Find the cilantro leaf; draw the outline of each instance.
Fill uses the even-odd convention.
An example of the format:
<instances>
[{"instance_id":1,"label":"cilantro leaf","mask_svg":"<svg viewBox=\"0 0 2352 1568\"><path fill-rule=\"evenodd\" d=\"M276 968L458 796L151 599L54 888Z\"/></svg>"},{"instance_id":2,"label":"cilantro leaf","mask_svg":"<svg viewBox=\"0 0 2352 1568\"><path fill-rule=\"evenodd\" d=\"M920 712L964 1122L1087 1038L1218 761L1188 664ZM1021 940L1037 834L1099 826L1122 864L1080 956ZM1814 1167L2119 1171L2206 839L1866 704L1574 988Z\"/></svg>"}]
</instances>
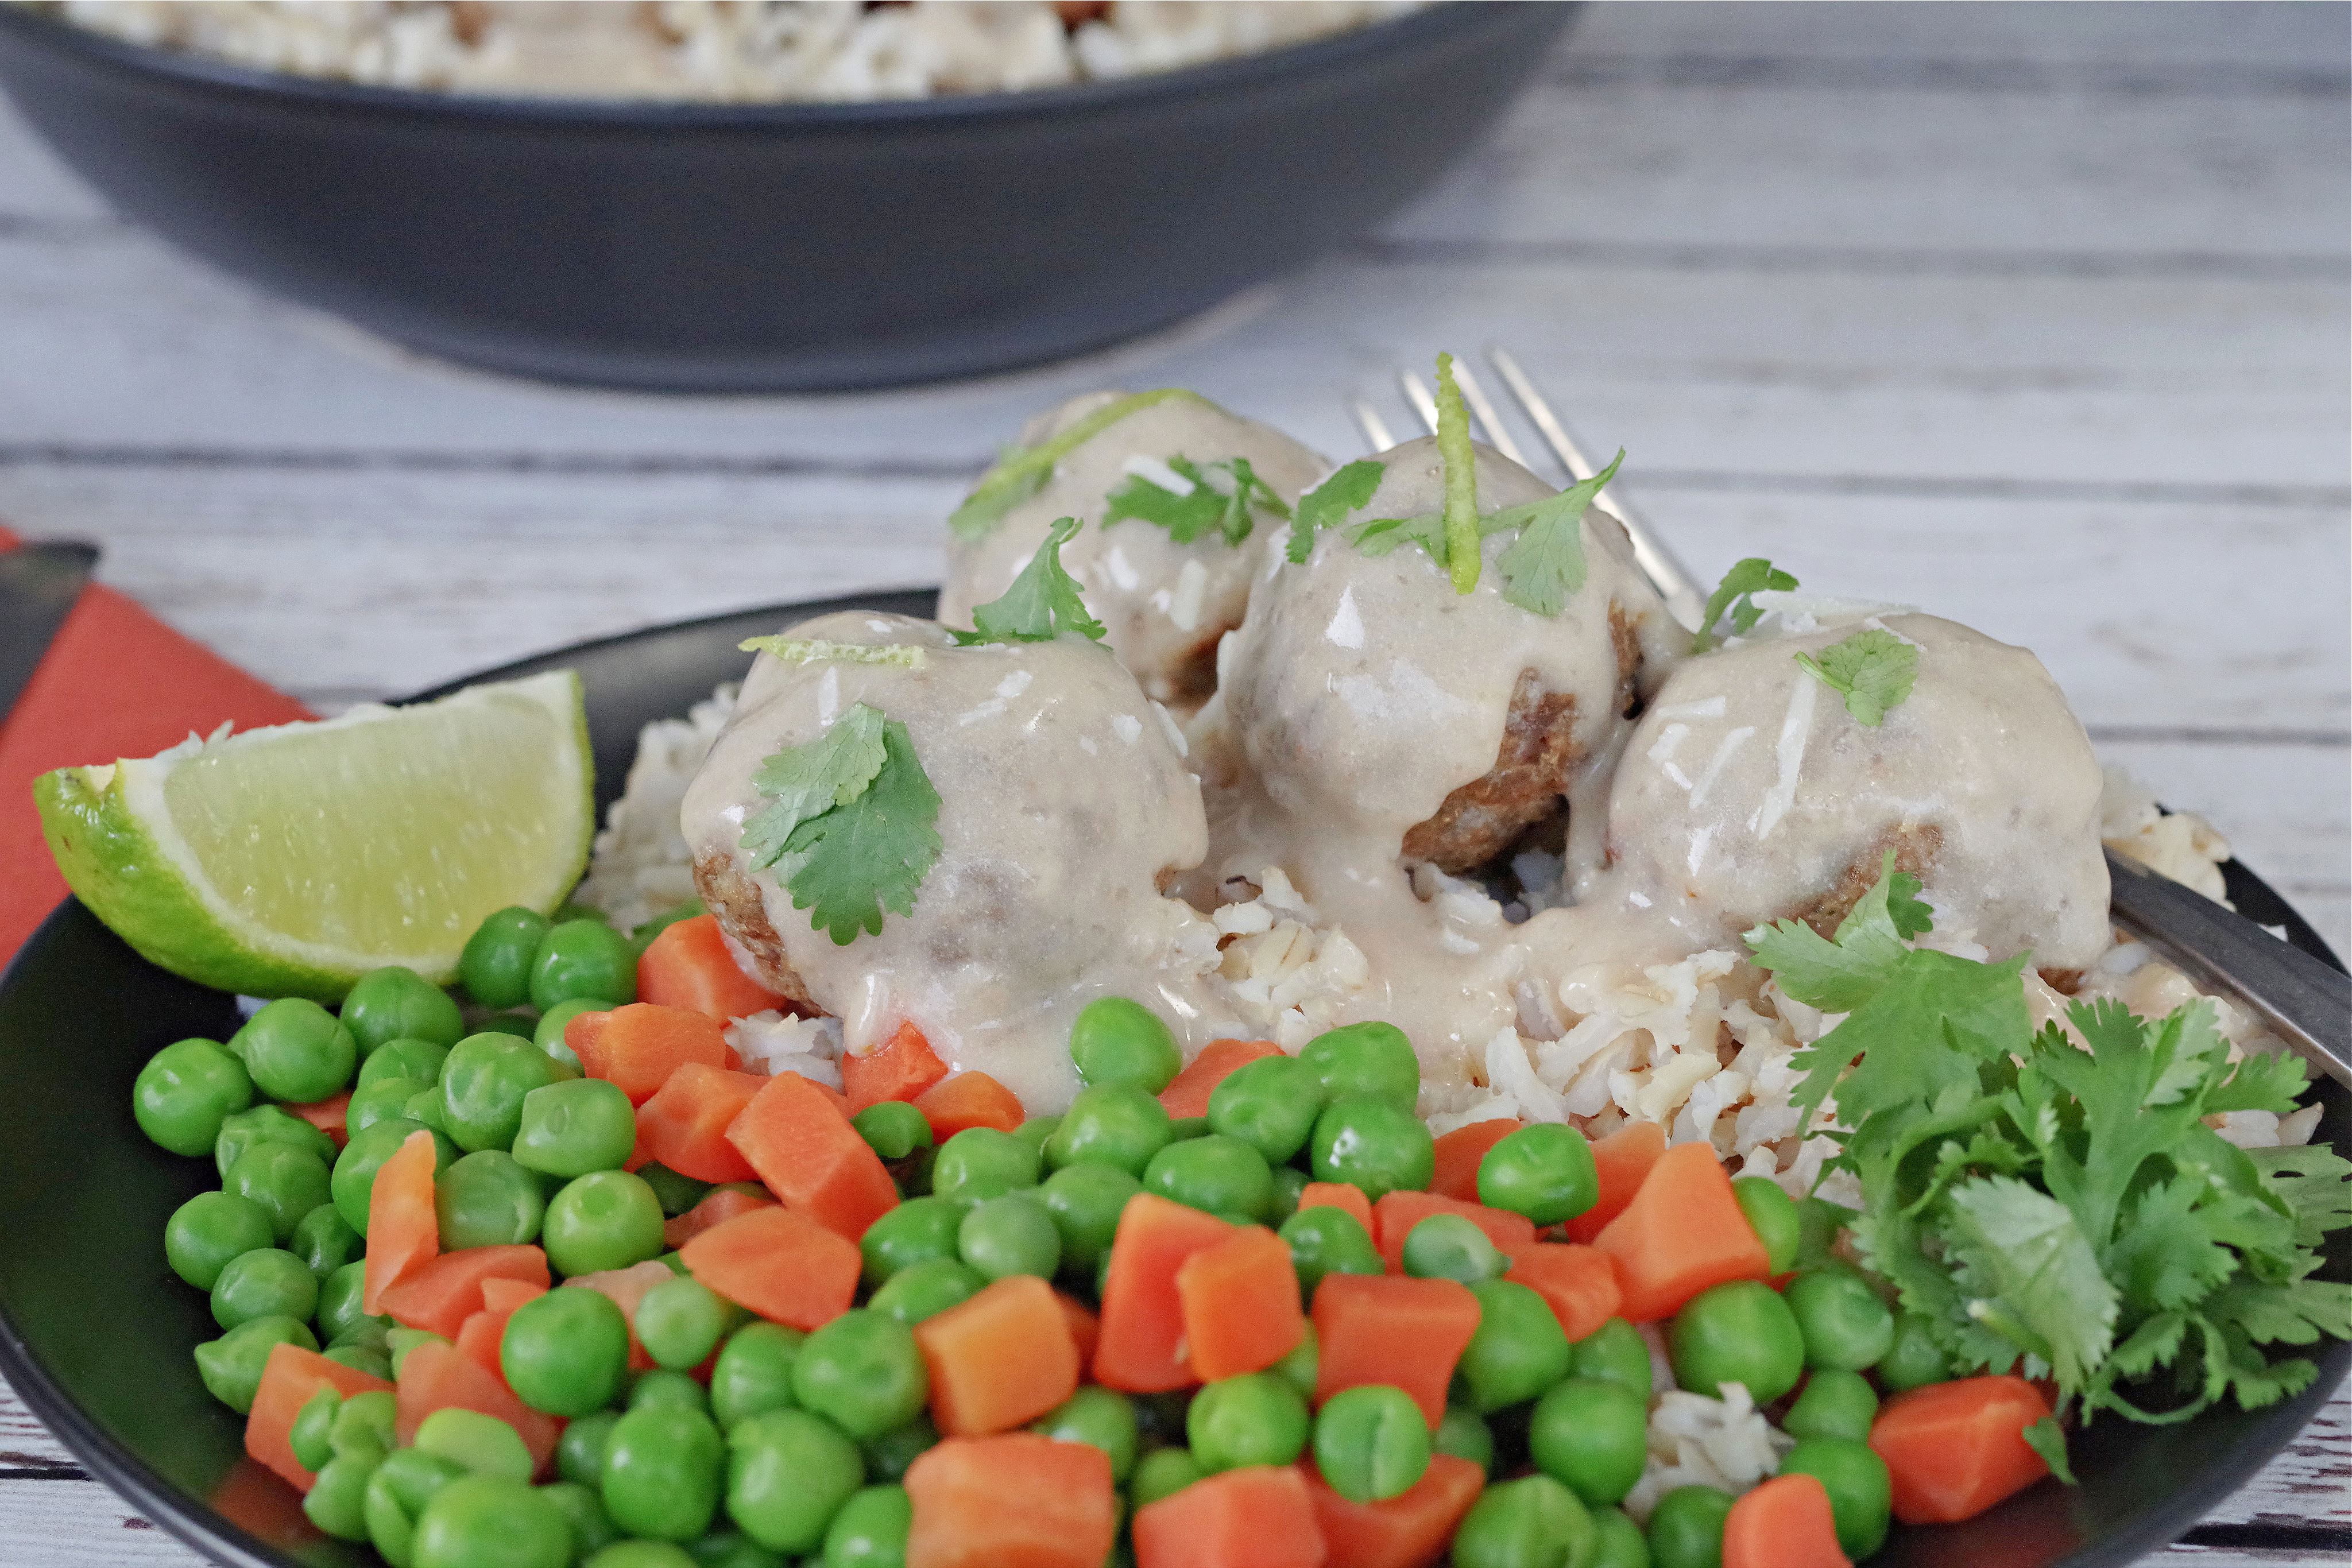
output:
<instances>
[{"instance_id":1,"label":"cilantro leaf","mask_svg":"<svg viewBox=\"0 0 2352 1568\"><path fill-rule=\"evenodd\" d=\"M2081 1387L2108 1353L2119 1308L2118 1293L2101 1270L2091 1239L2079 1228L2074 1211L2055 1198L2013 1177L1993 1176L1962 1184L1948 1195L1952 1219L1949 1234L1967 1281L1985 1291L1968 1306L1969 1316L2050 1364L2063 1387Z\"/></svg>"},{"instance_id":2,"label":"cilantro leaf","mask_svg":"<svg viewBox=\"0 0 2352 1568\"><path fill-rule=\"evenodd\" d=\"M2073 1486L2078 1484L2068 1461L2065 1432L2053 1414L2044 1416L2021 1429L2021 1435L2029 1447L2044 1461L2053 1474L2064 1485Z\"/></svg>"},{"instance_id":3,"label":"cilantro leaf","mask_svg":"<svg viewBox=\"0 0 2352 1568\"><path fill-rule=\"evenodd\" d=\"M1343 515L1367 506L1385 473L1385 465L1367 458L1346 464L1303 497L1294 515L1287 547L1287 558L1293 564L1303 564L1309 557L1318 530L1335 526Z\"/></svg>"},{"instance_id":4,"label":"cilantro leaf","mask_svg":"<svg viewBox=\"0 0 2352 1568\"><path fill-rule=\"evenodd\" d=\"M1894 869L1895 851L1884 853L1881 875L1839 925L1833 938L1823 938L1809 925L1792 919L1759 925L1742 936L1761 967L1773 972L1781 989L1798 1000L1829 1013L1851 1012L1889 981L1906 950L1903 941L1932 928L1927 906L1916 899L1921 885L1917 878Z\"/></svg>"},{"instance_id":5,"label":"cilantro leaf","mask_svg":"<svg viewBox=\"0 0 2352 1568\"><path fill-rule=\"evenodd\" d=\"M1929 949L1908 950L1884 986L1792 1061L1810 1074L1792 1098L1800 1104L1816 1108L1834 1091L1841 1113L1862 1145L1873 1145L1895 1129L1870 1125L1874 1113L1903 1113L1954 1087L1974 1095L1980 1086L1979 1066L2017 1050L2031 1033L2021 982L2025 954L2000 965L1980 964ZM1849 1071L1845 1063L1862 1058Z\"/></svg>"},{"instance_id":6,"label":"cilantro leaf","mask_svg":"<svg viewBox=\"0 0 2352 1568\"><path fill-rule=\"evenodd\" d=\"M2246 1151L2269 1190L2283 1198L2296 1226L2296 1241L2304 1247L2316 1246L2328 1232L2352 1224L2352 1164L2325 1145L2286 1145Z\"/></svg>"},{"instance_id":7,"label":"cilantro leaf","mask_svg":"<svg viewBox=\"0 0 2352 1568\"><path fill-rule=\"evenodd\" d=\"M772 802L744 824L740 842L752 870L768 869L784 853L787 841L806 821L854 800L865 792L886 764L883 715L863 702L851 705L816 740L780 750L763 761L751 779L755 789Z\"/></svg>"},{"instance_id":8,"label":"cilantro leaf","mask_svg":"<svg viewBox=\"0 0 2352 1568\"><path fill-rule=\"evenodd\" d=\"M904 724L888 720L880 731L887 760L856 798L801 821L782 846L790 866L780 877L796 909L810 910L812 928L824 931L837 946L847 946L862 931L879 935L886 910L904 916L912 912L919 889L943 848L936 825L941 800L919 762Z\"/></svg>"},{"instance_id":9,"label":"cilantro leaf","mask_svg":"<svg viewBox=\"0 0 2352 1568\"><path fill-rule=\"evenodd\" d=\"M1727 573L1708 599L1702 613L1700 628L1695 632L1691 651L1695 653L1706 652L1719 641L1714 630L1727 610L1734 636L1751 632L1764 612L1754 604L1752 595L1759 591L1792 591L1801 585L1795 576L1775 569L1767 558L1748 558L1737 562Z\"/></svg>"},{"instance_id":10,"label":"cilantro leaf","mask_svg":"<svg viewBox=\"0 0 2352 1568\"><path fill-rule=\"evenodd\" d=\"M1130 518L1165 528L1175 544L1188 544L1213 529L1229 546L1240 546L1253 531L1256 511L1286 519L1291 510L1243 457L1197 465L1180 455L1167 459L1166 467L1190 488L1179 493L1145 476L1131 474L1109 494L1102 528Z\"/></svg>"},{"instance_id":11,"label":"cilantro leaf","mask_svg":"<svg viewBox=\"0 0 2352 1568\"><path fill-rule=\"evenodd\" d=\"M1063 517L1053 524L1046 538L1003 595L974 609L974 632L950 632L960 645L1048 641L1064 632L1076 632L1098 642L1106 635L1105 628L1089 615L1077 583L1060 562L1060 549L1083 526L1075 517Z\"/></svg>"},{"instance_id":12,"label":"cilantro leaf","mask_svg":"<svg viewBox=\"0 0 2352 1568\"><path fill-rule=\"evenodd\" d=\"M2208 1183L2195 1176L2179 1176L2148 1187L2128 1210L2104 1263L2107 1273L2118 1284L2126 1302L2140 1314L2168 1312L2198 1303L2238 1270L2238 1259L2215 1239L2210 1213L2200 1210L2204 1200L2214 1197ZM2224 1194L2216 1200L2223 1206L2245 1201Z\"/></svg>"},{"instance_id":13,"label":"cilantro leaf","mask_svg":"<svg viewBox=\"0 0 2352 1568\"><path fill-rule=\"evenodd\" d=\"M1593 499L1615 476L1625 455L1622 447L1606 468L1552 497L1493 513L1488 522L1498 527L1519 526L1519 535L1499 558L1496 565L1505 577L1505 601L1537 614L1553 617L1583 585L1587 571L1582 536L1582 519Z\"/></svg>"},{"instance_id":14,"label":"cilantro leaf","mask_svg":"<svg viewBox=\"0 0 2352 1568\"><path fill-rule=\"evenodd\" d=\"M747 638L738 644L739 652L763 653L785 662L805 664L828 662L921 668L926 653L920 646L910 644L869 644L835 642L822 639L797 640L777 635Z\"/></svg>"},{"instance_id":15,"label":"cilantro leaf","mask_svg":"<svg viewBox=\"0 0 2352 1568\"><path fill-rule=\"evenodd\" d=\"M1877 628L1865 628L1822 650L1819 659L1802 653L1793 655L1798 663L1832 690L1842 695L1850 716L1865 727L1875 727L1883 723L1886 713L1907 698L1916 682L1919 650L1889 632Z\"/></svg>"},{"instance_id":16,"label":"cilantro leaf","mask_svg":"<svg viewBox=\"0 0 2352 1568\"><path fill-rule=\"evenodd\" d=\"M1407 542L1418 543L1441 568L1446 564L1447 544L1442 515L1432 512L1411 517L1373 519L1347 526L1346 532L1350 543L1369 557L1382 558Z\"/></svg>"},{"instance_id":17,"label":"cilantro leaf","mask_svg":"<svg viewBox=\"0 0 2352 1568\"><path fill-rule=\"evenodd\" d=\"M1470 435L1467 411L1454 376L1452 354L1441 352L1437 359L1436 440L1444 468L1444 526L1446 552L1444 559L1457 596L1471 593L1477 584L1482 564L1476 491L1475 457Z\"/></svg>"},{"instance_id":18,"label":"cilantro leaf","mask_svg":"<svg viewBox=\"0 0 2352 1568\"><path fill-rule=\"evenodd\" d=\"M974 488L947 519L955 536L969 542L983 538L1012 507L1045 487L1061 459L1080 444L1133 413L1172 399L1187 399L1209 407L1208 401L1182 389L1168 388L1128 396L1099 408L1038 445L1009 452L983 475Z\"/></svg>"}]
</instances>

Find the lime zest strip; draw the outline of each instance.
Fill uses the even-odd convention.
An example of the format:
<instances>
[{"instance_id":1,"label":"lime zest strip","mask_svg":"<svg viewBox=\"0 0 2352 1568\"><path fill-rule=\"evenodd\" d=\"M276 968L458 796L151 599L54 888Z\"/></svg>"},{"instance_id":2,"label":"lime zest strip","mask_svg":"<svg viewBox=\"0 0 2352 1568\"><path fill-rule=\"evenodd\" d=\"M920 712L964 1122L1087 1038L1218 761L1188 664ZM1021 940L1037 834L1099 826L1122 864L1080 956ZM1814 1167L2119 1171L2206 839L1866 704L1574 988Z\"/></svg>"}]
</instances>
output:
<instances>
[{"instance_id":1,"label":"lime zest strip","mask_svg":"<svg viewBox=\"0 0 2352 1568\"><path fill-rule=\"evenodd\" d=\"M1063 457L1093 436L1130 415L1172 399L1189 399L1209 408L1216 406L1196 393L1181 388L1164 388L1127 396L1097 410L1051 438L1034 446L1009 452L985 473L971 492L947 519L951 533L971 543L983 538L1013 506L1042 489Z\"/></svg>"},{"instance_id":2,"label":"lime zest strip","mask_svg":"<svg viewBox=\"0 0 2352 1568\"><path fill-rule=\"evenodd\" d=\"M1434 401L1437 417L1436 439L1444 468L1444 494L1443 514L1447 566L1456 595L1469 595L1478 584L1482 563L1475 459L1465 402L1454 374L1454 357L1442 351L1437 358L1437 385Z\"/></svg>"},{"instance_id":3,"label":"lime zest strip","mask_svg":"<svg viewBox=\"0 0 2352 1568\"><path fill-rule=\"evenodd\" d=\"M788 663L809 664L834 662L872 665L888 665L914 669L921 668L925 661L924 649L912 644L860 644L820 639L794 640L779 634L748 638L739 643L739 651L767 654Z\"/></svg>"}]
</instances>

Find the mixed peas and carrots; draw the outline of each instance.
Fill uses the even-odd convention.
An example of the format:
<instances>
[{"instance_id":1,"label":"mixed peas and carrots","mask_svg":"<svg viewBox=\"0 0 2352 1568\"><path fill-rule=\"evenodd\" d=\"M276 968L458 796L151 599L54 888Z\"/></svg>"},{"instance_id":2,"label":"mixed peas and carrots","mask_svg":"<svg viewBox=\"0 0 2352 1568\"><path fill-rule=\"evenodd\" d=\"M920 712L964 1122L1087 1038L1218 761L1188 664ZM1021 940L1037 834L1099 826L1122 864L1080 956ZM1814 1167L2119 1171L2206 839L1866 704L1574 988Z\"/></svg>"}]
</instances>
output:
<instances>
[{"instance_id":1,"label":"mixed peas and carrots","mask_svg":"<svg viewBox=\"0 0 2352 1568\"><path fill-rule=\"evenodd\" d=\"M912 1026L844 1067L845 1093L797 1075L740 1072L720 1026L780 1001L737 971L709 917L688 912L627 937L597 921L507 910L484 922L460 966L475 1014L405 969L366 976L340 1009L273 1001L226 1044L184 1040L156 1053L133 1090L138 1124L163 1148L215 1157L222 1183L173 1215L164 1242L173 1270L209 1296L222 1335L195 1351L205 1386L247 1419L247 1451L300 1490L311 1522L406 1568L681 1568L682 1564L992 1565L1456 1564L1460 1568L1811 1568L1874 1552L1890 1522L1966 1518L2045 1473L2018 1432L2050 1408L2040 1390L2013 1377L1957 1381L1862 1275L1828 1257L1823 1220L1768 1181L1728 1179L1710 1150L1636 1124L1594 1144L1566 1126L1486 1123L1434 1139L1414 1112L1420 1068L1405 1036L1378 1022L1330 1030L1292 1057L1264 1042L1218 1041L1186 1065L1172 1033L1145 1007L1108 998L1081 1013L1070 1046L1084 1089L1062 1116L1033 1118L983 1072L952 1073ZM1700 1486L1667 1491L1641 1528L1620 1507L1645 1470L1653 1375L1645 1323L1660 1323L1677 1385L1708 1396L1736 1382L1800 1439L1774 1479L1739 1498Z\"/></svg>"}]
</instances>

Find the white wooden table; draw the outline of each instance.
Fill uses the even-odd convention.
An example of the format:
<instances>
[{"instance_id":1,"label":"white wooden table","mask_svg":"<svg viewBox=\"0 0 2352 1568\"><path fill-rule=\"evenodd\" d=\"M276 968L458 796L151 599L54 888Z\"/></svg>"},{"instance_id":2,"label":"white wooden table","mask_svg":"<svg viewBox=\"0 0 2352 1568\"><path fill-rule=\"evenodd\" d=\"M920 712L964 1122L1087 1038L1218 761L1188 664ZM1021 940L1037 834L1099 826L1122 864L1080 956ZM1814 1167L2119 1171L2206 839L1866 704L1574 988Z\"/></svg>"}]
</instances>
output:
<instances>
[{"instance_id":1,"label":"white wooden table","mask_svg":"<svg viewBox=\"0 0 2352 1568\"><path fill-rule=\"evenodd\" d=\"M1176 332L1081 362L975 383L839 398L649 398L513 383L419 361L254 296L122 225L0 109L0 515L26 535L98 540L105 580L323 710L583 637L751 604L936 580L941 519L970 476L1028 412L1084 387L1185 383L1339 454L1356 446L1337 394L1490 339L1511 343L1595 443L1629 448L1628 478L1702 573L1767 552L1817 589L1916 601L2041 652L2105 754L2212 820L2342 950L2352 935L2347 507L2347 8L2337 5L1760 6L1597 5L1490 143L1378 235ZM192 1563L190 1554L97 1484L0 1389L0 1564ZM2166 1560L2241 1564L2352 1558L2352 1409L2340 1390L2324 1419ZM2282 1551L2262 1526L2326 1526Z\"/></svg>"}]
</instances>

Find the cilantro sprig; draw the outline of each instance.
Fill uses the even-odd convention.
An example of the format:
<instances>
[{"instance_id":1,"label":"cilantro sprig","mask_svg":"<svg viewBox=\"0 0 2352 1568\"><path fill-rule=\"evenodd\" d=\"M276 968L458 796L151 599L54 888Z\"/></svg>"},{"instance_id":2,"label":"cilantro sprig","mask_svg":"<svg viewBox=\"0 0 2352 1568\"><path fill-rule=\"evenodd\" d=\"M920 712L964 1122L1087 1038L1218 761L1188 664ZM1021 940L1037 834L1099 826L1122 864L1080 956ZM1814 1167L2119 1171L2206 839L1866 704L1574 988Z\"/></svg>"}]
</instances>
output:
<instances>
[{"instance_id":1,"label":"cilantro sprig","mask_svg":"<svg viewBox=\"0 0 2352 1568\"><path fill-rule=\"evenodd\" d=\"M1061 564L1060 549L1083 527L1076 517L1062 517L1052 524L1045 539L1001 598L974 608L974 631L950 631L960 645L1049 641L1065 632L1076 632L1099 642L1107 631L1087 611L1078 583Z\"/></svg>"},{"instance_id":2,"label":"cilantro sprig","mask_svg":"<svg viewBox=\"0 0 2352 1568\"><path fill-rule=\"evenodd\" d=\"M2155 1423L2179 1422L2227 1397L2253 1409L2307 1387L2317 1371L2306 1357L2269 1358L2263 1347L2352 1336L2352 1285L2313 1279L2326 1234L2352 1223L2352 1165L2321 1146L2241 1151L2205 1124L2205 1116L2234 1110L2291 1111L2305 1080L2299 1060L2255 1054L2232 1062L2209 1001L2194 1000L2161 1020L2143 1020L2113 1000L2070 1005L2067 1022L2032 1030L2020 979L2025 958L1982 964L1905 944L1928 928L1916 883L1886 864L1878 883L1828 940L1790 921L1756 928L1745 939L1784 991L1800 1001L1848 1016L1794 1061L1809 1071L1796 1100L1818 1108L1834 1092L1844 1149L1829 1166L1854 1173L1865 1201L1850 1224L1862 1260L1892 1285L1959 1375L2015 1369L2057 1381L2061 1406ZM2063 1436L2055 1415L2023 1433L2058 1474L2067 1475Z\"/></svg>"},{"instance_id":3,"label":"cilantro sprig","mask_svg":"<svg viewBox=\"0 0 2352 1568\"><path fill-rule=\"evenodd\" d=\"M1706 653L1721 640L1715 630L1728 613L1731 636L1750 632L1765 612L1753 602L1753 594L1762 591L1790 591L1800 586L1795 576L1777 569L1765 558L1748 558L1738 561L1727 572L1706 603L1691 650L1694 653Z\"/></svg>"},{"instance_id":4,"label":"cilantro sprig","mask_svg":"<svg viewBox=\"0 0 2352 1568\"><path fill-rule=\"evenodd\" d=\"M1174 399L1185 399L1209 406L1206 400L1184 389L1164 388L1124 397L1089 413L1054 436L1035 445L1008 452L982 476L973 489L948 518L950 531L970 543L984 538L1012 507L1043 488L1062 459L1085 442L1138 412Z\"/></svg>"},{"instance_id":5,"label":"cilantro sprig","mask_svg":"<svg viewBox=\"0 0 2352 1568\"><path fill-rule=\"evenodd\" d=\"M1286 551L1288 560L1301 565L1309 558L1318 531L1335 526L1347 513L1359 510L1368 504L1385 473L1385 464L1367 459L1348 463L1302 497L1293 517Z\"/></svg>"},{"instance_id":6,"label":"cilantro sprig","mask_svg":"<svg viewBox=\"0 0 2352 1568\"><path fill-rule=\"evenodd\" d=\"M1875 728L1884 723L1885 714L1909 696L1916 678L1919 658L1917 647L1880 628L1867 627L1822 650L1818 659L1801 653L1794 655L1796 662L1832 690L1841 695L1850 716L1864 726Z\"/></svg>"},{"instance_id":7,"label":"cilantro sprig","mask_svg":"<svg viewBox=\"0 0 2352 1568\"><path fill-rule=\"evenodd\" d=\"M886 912L911 915L920 885L943 848L935 828L941 801L918 758L906 727L863 702L850 705L816 740L780 749L754 772L752 787L771 803L745 822L740 842L752 870L775 869L795 908L811 912L811 928L824 931L838 946L882 930Z\"/></svg>"},{"instance_id":8,"label":"cilantro sprig","mask_svg":"<svg viewBox=\"0 0 2352 1568\"><path fill-rule=\"evenodd\" d=\"M1197 465L1179 454L1165 460L1169 471L1190 486L1180 494L1147 476L1132 473L1109 493L1102 528L1132 518L1166 528L1172 541L1181 546L1213 531L1230 546L1239 546L1251 535L1258 514L1286 520L1292 510L1256 474L1247 459L1239 457Z\"/></svg>"},{"instance_id":9,"label":"cilantro sprig","mask_svg":"<svg viewBox=\"0 0 2352 1568\"><path fill-rule=\"evenodd\" d=\"M1536 614L1554 617L1583 585L1588 571L1582 541L1582 517L1596 497L1612 479L1625 456L1622 448L1607 467L1553 497L1496 512L1482 521L1482 532L1518 528L1518 536L1496 563L1505 580L1505 601Z\"/></svg>"}]
</instances>

